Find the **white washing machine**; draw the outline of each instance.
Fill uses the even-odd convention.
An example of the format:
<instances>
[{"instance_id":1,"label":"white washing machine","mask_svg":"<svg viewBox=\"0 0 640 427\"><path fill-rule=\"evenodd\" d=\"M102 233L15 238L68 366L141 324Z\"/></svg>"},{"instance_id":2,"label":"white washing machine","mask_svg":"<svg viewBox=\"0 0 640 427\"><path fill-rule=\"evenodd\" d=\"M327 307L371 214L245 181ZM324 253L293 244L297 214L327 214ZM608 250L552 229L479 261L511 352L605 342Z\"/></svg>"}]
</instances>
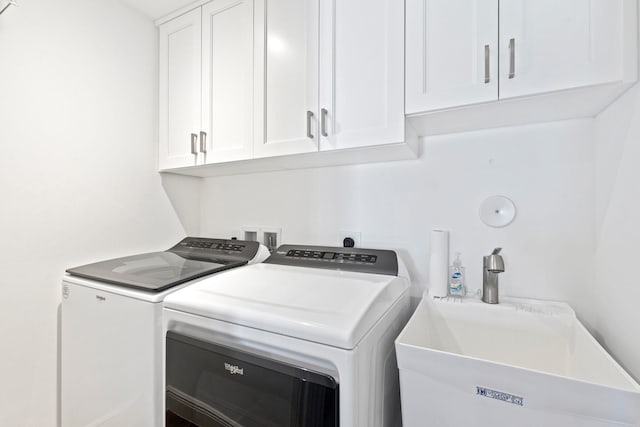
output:
<instances>
[{"instance_id":1,"label":"white washing machine","mask_svg":"<svg viewBox=\"0 0 640 427\"><path fill-rule=\"evenodd\" d=\"M61 323L61 427L159 427L164 421L157 415L162 413L164 394L162 390L162 300L170 293L197 281L201 277L264 260L269 250L255 242L187 237L169 250L114 259L67 270L62 284Z\"/></svg>"},{"instance_id":2,"label":"white washing machine","mask_svg":"<svg viewBox=\"0 0 640 427\"><path fill-rule=\"evenodd\" d=\"M185 426L374 427L401 425L399 383L393 342L410 316L409 280L406 268L393 251L346 248L283 245L263 263L207 278L194 285L171 294L164 300L165 362L165 427Z\"/></svg>"}]
</instances>

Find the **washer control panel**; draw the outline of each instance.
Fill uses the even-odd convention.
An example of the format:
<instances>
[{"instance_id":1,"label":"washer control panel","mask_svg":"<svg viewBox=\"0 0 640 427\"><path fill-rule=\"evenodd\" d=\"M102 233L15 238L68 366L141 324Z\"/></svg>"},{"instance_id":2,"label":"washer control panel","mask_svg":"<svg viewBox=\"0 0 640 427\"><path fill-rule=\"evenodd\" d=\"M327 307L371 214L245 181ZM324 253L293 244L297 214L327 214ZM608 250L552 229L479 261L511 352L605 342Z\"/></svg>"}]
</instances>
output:
<instances>
[{"instance_id":1,"label":"washer control panel","mask_svg":"<svg viewBox=\"0 0 640 427\"><path fill-rule=\"evenodd\" d=\"M185 239L184 241L180 242L179 246L186 248L194 248L201 249L218 250L236 252L241 252L247 245L241 244L226 243L217 241L211 241L211 239L204 240L200 239L196 240L191 240Z\"/></svg>"},{"instance_id":2,"label":"washer control panel","mask_svg":"<svg viewBox=\"0 0 640 427\"><path fill-rule=\"evenodd\" d=\"M168 250L169 251L190 259L213 260L228 260L249 261L255 256L259 248L259 242L193 237L187 237Z\"/></svg>"},{"instance_id":3,"label":"washer control panel","mask_svg":"<svg viewBox=\"0 0 640 427\"><path fill-rule=\"evenodd\" d=\"M266 263L338 270L370 273L374 274L397 275L398 271L397 255L394 251L384 250L353 248L327 247L314 246L282 245L264 262Z\"/></svg>"}]
</instances>

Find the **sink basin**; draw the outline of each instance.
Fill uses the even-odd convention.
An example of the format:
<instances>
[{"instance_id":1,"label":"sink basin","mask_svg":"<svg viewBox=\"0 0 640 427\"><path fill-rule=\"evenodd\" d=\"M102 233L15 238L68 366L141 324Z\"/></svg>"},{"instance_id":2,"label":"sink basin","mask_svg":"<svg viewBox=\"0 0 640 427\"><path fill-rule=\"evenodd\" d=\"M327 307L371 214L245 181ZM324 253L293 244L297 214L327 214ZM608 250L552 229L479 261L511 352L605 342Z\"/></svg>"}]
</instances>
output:
<instances>
[{"instance_id":1,"label":"sink basin","mask_svg":"<svg viewBox=\"0 0 640 427\"><path fill-rule=\"evenodd\" d=\"M595 340L578 320L570 306L563 303L501 297L501 304L492 305L473 299L434 299L425 297L396 341L397 358L400 374L403 426L556 426L568 427L640 426L640 387Z\"/></svg>"}]
</instances>

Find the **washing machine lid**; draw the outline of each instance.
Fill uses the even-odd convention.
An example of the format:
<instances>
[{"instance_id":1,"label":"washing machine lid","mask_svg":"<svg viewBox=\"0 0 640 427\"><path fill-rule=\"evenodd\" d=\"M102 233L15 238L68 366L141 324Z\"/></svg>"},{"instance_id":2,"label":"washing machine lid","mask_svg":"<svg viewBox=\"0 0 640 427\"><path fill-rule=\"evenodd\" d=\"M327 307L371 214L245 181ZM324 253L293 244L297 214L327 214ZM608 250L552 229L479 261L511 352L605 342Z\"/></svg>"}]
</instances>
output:
<instances>
[{"instance_id":1,"label":"washing machine lid","mask_svg":"<svg viewBox=\"0 0 640 427\"><path fill-rule=\"evenodd\" d=\"M223 275L205 278L200 282L169 295L164 302L164 307L223 321L345 349L353 349L373 326L398 299L408 294L408 283L405 278L389 275L272 264L257 264L228 272Z\"/></svg>"},{"instance_id":2,"label":"washing machine lid","mask_svg":"<svg viewBox=\"0 0 640 427\"><path fill-rule=\"evenodd\" d=\"M178 285L201 277L244 265L256 258L260 252L260 245L256 242L219 239L187 237L171 248L165 251L134 255L98 262L69 269L65 271L71 275L128 288L157 293Z\"/></svg>"}]
</instances>

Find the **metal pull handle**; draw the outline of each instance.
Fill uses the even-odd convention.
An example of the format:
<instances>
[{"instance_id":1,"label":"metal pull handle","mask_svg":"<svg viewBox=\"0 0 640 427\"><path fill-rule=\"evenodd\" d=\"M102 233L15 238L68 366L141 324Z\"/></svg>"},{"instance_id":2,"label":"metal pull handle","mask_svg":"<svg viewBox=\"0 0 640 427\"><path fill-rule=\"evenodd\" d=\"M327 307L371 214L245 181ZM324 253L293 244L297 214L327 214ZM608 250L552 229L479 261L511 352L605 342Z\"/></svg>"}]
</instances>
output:
<instances>
[{"instance_id":1,"label":"metal pull handle","mask_svg":"<svg viewBox=\"0 0 640 427\"><path fill-rule=\"evenodd\" d=\"M512 80L515 76L515 40L513 37L509 42L510 58L509 73L508 78Z\"/></svg>"},{"instance_id":2,"label":"metal pull handle","mask_svg":"<svg viewBox=\"0 0 640 427\"><path fill-rule=\"evenodd\" d=\"M200 134L200 150L201 152L206 154L207 153L206 136L206 132L201 131Z\"/></svg>"},{"instance_id":3,"label":"metal pull handle","mask_svg":"<svg viewBox=\"0 0 640 427\"><path fill-rule=\"evenodd\" d=\"M307 117L306 115L307 121L306 120L307 132L307 137L311 139L314 139L314 135L311 132L311 128L312 120L314 115L312 111L307 111Z\"/></svg>"},{"instance_id":4,"label":"metal pull handle","mask_svg":"<svg viewBox=\"0 0 640 427\"><path fill-rule=\"evenodd\" d=\"M328 134L326 128L326 124L328 112L328 110L322 107L321 112L321 135L324 137L328 137Z\"/></svg>"},{"instance_id":5,"label":"metal pull handle","mask_svg":"<svg viewBox=\"0 0 640 427\"><path fill-rule=\"evenodd\" d=\"M490 82L490 44L489 46L488 44L484 46L484 72L485 76L484 83L486 84Z\"/></svg>"},{"instance_id":6,"label":"metal pull handle","mask_svg":"<svg viewBox=\"0 0 640 427\"><path fill-rule=\"evenodd\" d=\"M192 133L191 136L191 152L193 155L197 155L198 154L197 147L197 143L198 135L194 133Z\"/></svg>"}]
</instances>

